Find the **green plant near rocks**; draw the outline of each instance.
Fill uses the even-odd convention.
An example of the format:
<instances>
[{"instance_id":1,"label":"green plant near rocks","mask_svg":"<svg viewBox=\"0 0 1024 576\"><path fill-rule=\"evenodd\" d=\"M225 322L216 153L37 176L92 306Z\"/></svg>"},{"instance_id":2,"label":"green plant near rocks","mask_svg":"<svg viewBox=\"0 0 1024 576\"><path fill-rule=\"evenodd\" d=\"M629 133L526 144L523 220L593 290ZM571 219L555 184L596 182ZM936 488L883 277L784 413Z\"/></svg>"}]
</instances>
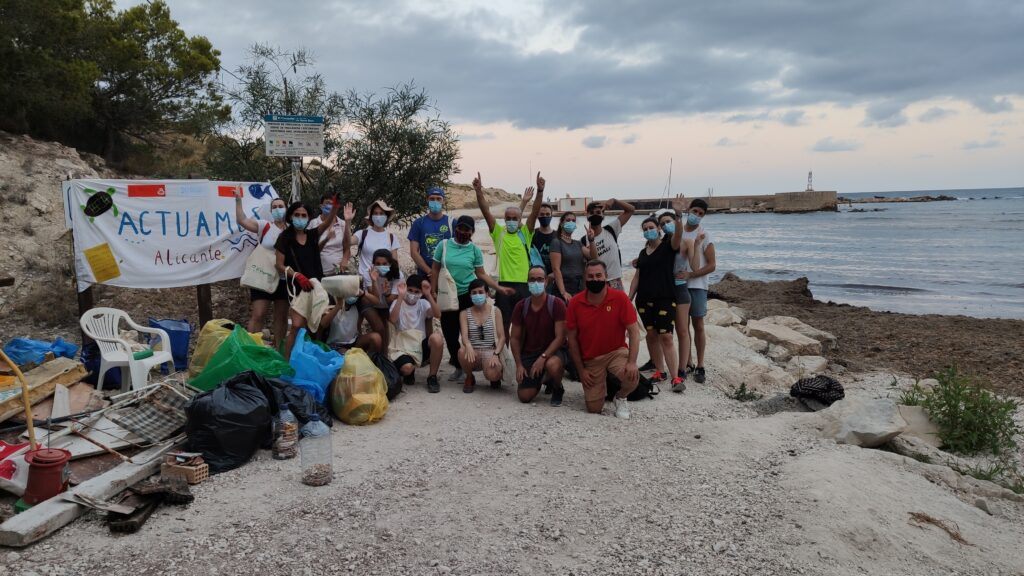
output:
<instances>
[{"instance_id":1,"label":"green plant near rocks","mask_svg":"<svg viewBox=\"0 0 1024 576\"><path fill-rule=\"evenodd\" d=\"M967 375L959 373L956 367L951 367L936 375L939 384L930 390L923 390L917 385L904 395L911 401L917 401L928 413L929 417L939 429L939 436L945 447L954 452L969 454L984 452L999 455L1016 447L1014 436L1019 430L1013 419L1017 406L1015 400L1001 399L991 392L981 387Z\"/></svg>"},{"instance_id":2,"label":"green plant near rocks","mask_svg":"<svg viewBox=\"0 0 1024 576\"><path fill-rule=\"evenodd\" d=\"M927 390L920 386L919 382L915 382L911 388L902 392L897 403L907 406L922 406L927 396Z\"/></svg>"},{"instance_id":3,"label":"green plant near rocks","mask_svg":"<svg viewBox=\"0 0 1024 576\"><path fill-rule=\"evenodd\" d=\"M730 392L725 395L731 399L742 402L747 402L759 400L763 397L763 395L748 389L745 383L741 383L738 388L730 388Z\"/></svg>"}]
</instances>

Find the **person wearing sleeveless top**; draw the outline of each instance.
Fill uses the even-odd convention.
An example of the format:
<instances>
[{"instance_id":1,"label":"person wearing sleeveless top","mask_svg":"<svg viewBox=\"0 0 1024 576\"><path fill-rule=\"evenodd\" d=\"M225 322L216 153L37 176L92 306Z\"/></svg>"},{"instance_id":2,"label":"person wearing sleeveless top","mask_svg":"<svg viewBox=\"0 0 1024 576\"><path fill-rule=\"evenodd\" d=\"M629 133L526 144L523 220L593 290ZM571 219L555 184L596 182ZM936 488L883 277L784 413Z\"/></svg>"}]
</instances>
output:
<instances>
[{"instance_id":1,"label":"person wearing sleeveless top","mask_svg":"<svg viewBox=\"0 0 1024 576\"><path fill-rule=\"evenodd\" d=\"M289 307L287 291L284 280L280 279L276 291L269 293L250 287L251 312L246 331L252 333L259 333L263 331L264 320L273 303L272 322L272 332L275 345L283 342L287 331L288 313ZM285 217L287 206L282 198L274 198L270 205L270 222L245 214L242 202L243 188L240 184L235 188L236 212L236 221L241 228L258 236L261 248L274 252L276 241L281 232L287 228Z\"/></svg>"},{"instance_id":2,"label":"person wearing sleeveless top","mask_svg":"<svg viewBox=\"0 0 1024 576\"><path fill-rule=\"evenodd\" d=\"M505 344L504 330L495 328L503 326L501 313L487 297L484 280L476 279L469 284L469 291L473 306L460 312L460 321L462 345L459 351L459 361L466 376L463 388L463 393L472 393L475 388L475 379L473 372L478 369L483 372L484 376L490 383L492 388L500 388L503 370L500 353Z\"/></svg>"}]
</instances>

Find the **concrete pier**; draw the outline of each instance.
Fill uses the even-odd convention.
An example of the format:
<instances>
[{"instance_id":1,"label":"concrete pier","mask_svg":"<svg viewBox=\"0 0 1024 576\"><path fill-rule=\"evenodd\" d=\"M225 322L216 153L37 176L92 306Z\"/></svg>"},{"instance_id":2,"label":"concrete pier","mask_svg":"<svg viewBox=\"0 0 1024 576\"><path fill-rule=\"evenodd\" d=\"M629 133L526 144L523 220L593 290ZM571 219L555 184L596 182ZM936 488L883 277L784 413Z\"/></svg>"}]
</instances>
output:
<instances>
[{"instance_id":1,"label":"concrete pier","mask_svg":"<svg viewBox=\"0 0 1024 576\"><path fill-rule=\"evenodd\" d=\"M795 213L837 210L837 191L801 191L799 192L788 192L765 195L721 196L703 198L708 202L710 212L729 213L766 212ZM628 199L640 212L651 212L669 205L668 199L660 198L658 199Z\"/></svg>"}]
</instances>

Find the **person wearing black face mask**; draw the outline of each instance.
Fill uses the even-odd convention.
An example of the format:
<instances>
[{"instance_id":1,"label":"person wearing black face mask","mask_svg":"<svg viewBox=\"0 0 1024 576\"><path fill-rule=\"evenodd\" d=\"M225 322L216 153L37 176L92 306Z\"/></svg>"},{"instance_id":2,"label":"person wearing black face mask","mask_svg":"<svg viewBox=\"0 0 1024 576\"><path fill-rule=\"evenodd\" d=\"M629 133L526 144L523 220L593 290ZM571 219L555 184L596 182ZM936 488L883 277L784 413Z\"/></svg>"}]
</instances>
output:
<instances>
[{"instance_id":1,"label":"person wearing black face mask","mask_svg":"<svg viewBox=\"0 0 1024 576\"><path fill-rule=\"evenodd\" d=\"M464 375L458 360L460 345L460 327L459 312L472 306L469 290L470 283L475 279L479 278L490 288L498 290L500 285L484 271L484 261L482 251L472 240L475 229L475 221L471 216L463 215L455 220L453 238L440 241L433 254L432 271L430 276L431 290L436 297L438 289L438 281L442 266L452 275L456 285L458 296L458 310L442 311L440 317L442 332L450 356L449 363L455 370L448 380L455 382L462 380ZM428 383L428 391L435 393L441 391L435 380Z\"/></svg>"},{"instance_id":2,"label":"person wearing black face mask","mask_svg":"<svg viewBox=\"0 0 1024 576\"><path fill-rule=\"evenodd\" d=\"M627 420L630 416L626 397L638 386L639 376L637 357L643 336L635 309L625 293L609 286L604 263L600 260L590 260L585 269L586 291L578 294L570 300L566 316L569 350L583 386L587 412L601 414L606 398L608 373L614 374L622 384L615 398L615 416ZM628 348L625 340L628 333L629 339Z\"/></svg>"},{"instance_id":3,"label":"person wearing black face mask","mask_svg":"<svg viewBox=\"0 0 1024 576\"><path fill-rule=\"evenodd\" d=\"M623 290L621 253L617 242L623 226L629 221L636 209L632 204L615 199L611 199L604 203L598 202L591 202L586 208L590 230L594 231L594 243L597 248L598 258L605 264L607 271L607 280L609 285L619 290ZM606 209L618 209L623 212L616 218L605 218L604 213ZM585 238L584 246L589 245Z\"/></svg>"},{"instance_id":4,"label":"person wearing black face mask","mask_svg":"<svg viewBox=\"0 0 1024 576\"><path fill-rule=\"evenodd\" d=\"M552 226L553 214L553 206L546 202L541 204L538 219L538 226L534 233L531 244L540 254L549 280L553 279L553 273L550 255L550 248L552 243L556 237L556 232Z\"/></svg>"}]
</instances>

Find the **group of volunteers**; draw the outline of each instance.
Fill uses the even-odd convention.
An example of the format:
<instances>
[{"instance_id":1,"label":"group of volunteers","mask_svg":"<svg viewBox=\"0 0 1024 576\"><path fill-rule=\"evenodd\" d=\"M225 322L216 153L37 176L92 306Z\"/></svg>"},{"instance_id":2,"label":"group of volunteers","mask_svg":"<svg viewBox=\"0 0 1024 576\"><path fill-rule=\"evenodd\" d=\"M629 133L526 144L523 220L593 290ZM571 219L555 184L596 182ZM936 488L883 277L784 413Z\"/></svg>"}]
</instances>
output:
<instances>
[{"instance_id":1,"label":"group of volunteers","mask_svg":"<svg viewBox=\"0 0 1024 576\"><path fill-rule=\"evenodd\" d=\"M680 196L640 224L645 244L630 264L636 269L628 288L623 281L623 257L618 243L623 227L635 214L635 206L616 199L586 205L586 226L579 226L574 212L555 213L555 206L544 201L545 179L538 173L535 187L526 188L520 204L507 206L500 223L490 209L479 173L473 181L476 199L496 253L497 271L486 272L483 253L473 240L478 222L469 215L448 218L443 187L426 190L426 214L416 219L407 233L413 273L406 276L401 267L400 242L390 226L394 210L382 200L372 201L360 223L350 202L343 206L336 193L322 196L318 215L301 203L273 199L269 221L245 215L239 194L235 213L240 226L258 236L260 247L274 251L281 283L273 293L251 289L250 333L259 331L272 303L273 337L288 356L299 329L306 328L339 352L354 347L387 355L408 385L415 383L415 369L429 365L426 387L432 394L441 391L438 375L445 347L454 373L447 380L462 383L463 393L474 393L478 373L496 389L514 362L518 400L530 403L544 390L553 406L561 405L567 376L582 383L587 411L600 414L612 389L616 417L629 418L626 398L638 385L641 372L651 372L650 381L669 381L673 392L684 392L688 376L703 384L708 276L716 267L714 240L701 224L708 207L702 198L687 202ZM348 271L354 246L360 280L359 294L330 304L313 323L289 305L289 298L314 289L313 281ZM652 361L637 366L640 341L645 339ZM691 358L690 325L693 329L696 358ZM618 383L609 387L609 375Z\"/></svg>"}]
</instances>

